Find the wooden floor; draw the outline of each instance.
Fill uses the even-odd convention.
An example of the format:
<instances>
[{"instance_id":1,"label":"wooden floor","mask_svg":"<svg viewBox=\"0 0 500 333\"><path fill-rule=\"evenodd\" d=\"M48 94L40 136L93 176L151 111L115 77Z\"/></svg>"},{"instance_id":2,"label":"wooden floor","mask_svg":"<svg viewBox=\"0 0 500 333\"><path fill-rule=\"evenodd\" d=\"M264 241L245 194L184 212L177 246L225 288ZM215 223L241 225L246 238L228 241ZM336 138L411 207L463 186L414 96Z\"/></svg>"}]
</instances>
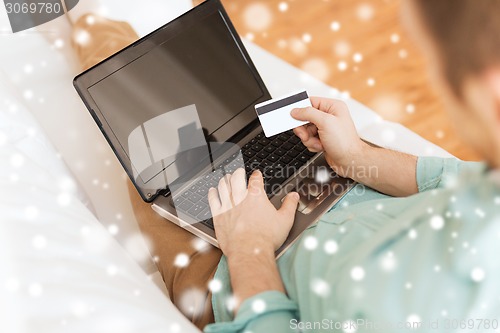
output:
<instances>
[{"instance_id":1,"label":"wooden floor","mask_svg":"<svg viewBox=\"0 0 500 333\"><path fill-rule=\"evenodd\" d=\"M352 97L369 106L386 119L402 123L425 138L439 145L461 159L476 161L479 157L459 140L450 125L447 114L430 83L423 58L403 29L399 20L399 0L222 0L239 33L251 39L257 44L295 66L304 69L328 84L342 91L348 91Z\"/></svg>"}]
</instances>

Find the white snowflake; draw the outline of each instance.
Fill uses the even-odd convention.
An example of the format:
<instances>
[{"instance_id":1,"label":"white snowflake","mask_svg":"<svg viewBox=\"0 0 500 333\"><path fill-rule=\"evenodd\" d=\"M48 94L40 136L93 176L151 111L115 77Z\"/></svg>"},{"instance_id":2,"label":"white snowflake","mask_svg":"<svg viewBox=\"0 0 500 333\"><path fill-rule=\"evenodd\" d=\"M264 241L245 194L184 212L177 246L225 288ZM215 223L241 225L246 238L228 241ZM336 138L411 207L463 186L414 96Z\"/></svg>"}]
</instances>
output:
<instances>
[{"instance_id":1,"label":"white snowflake","mask_svg":"<svg viewBox=\"0 0 500 333\"><path fill-rule=\"evenodd\" d=\"M484 270L483 269L479 267L475 267L471 272L470 275L471 279L475 282L480 282L484 280L485 276L486 275Z\"/></svg>"},{"instance_id":2,"label":"white snowflake","mask_svg":"<svg viewBox=\"0 0 500 333\"><path fill-rule=\"evenodd\" d=\"M29 74L31 74L33 72L34 68L32 64L26 64L23 69L24 73Z\"/></svg>"},{"instance_id":3,"label":"white snowflake","mask_svg":"<svg viewBox=\"0 0 500 333\"><path fill-rule=\"evenodd\" d=\"M108 231L112 236L117 235L119 231L119 227L115 224L112 224L108 226Z\"/></svg>"},{"instance_id":4,"label":"white snowflake","mask_svg":"<svg viewBox=\"0 0 500 333\"><path fill-rule=\"evenodd\" d=\"M90 36L89 32L84 29L78 29L78 30L74 32L74 41L78 44L83 46L88 45L91 39L91 34Z\"/></svg>"},{"instance_id":5,"label":"white snowflake","mask_svg":"<svg viewBox=\"0 0 500 333\"><path fill-rule=\"evenodd\" d=\"M193 238L192 244L193 248L199 252L207 252L211 247L211 245L207 242L203 240L200 238L195 238L194 240Z\"/></svg>"},{"instance_id":6,"label":"white snowflake","mask_svg":"<svg viewBox=\"0 0 500 333\"><path fill-rule=\"evenodd\" d=\"M33 283L29 285L28 290L29 295L33 297L40 297L43 293L43 288L41 284L39 283Z\"/></svg>"},{"instance_id":7,"label":"white snowflake","mask_svg":"<svg viewBox=\"0 0 500 333\"><path fill-rule=\"evenodd\" d=\"M311 251L317 248L318 242L317 238L314 236L307 236L304 240L304 246L307 250L311 250Z\"/></svg>"},{"instance_id":8,"label":"white snowflake","mask_svg":"<svg viewBox=\"0 0 500 333\"><path fill-rule=\"evenodd\" d=\"M430 220L430 224L431 228L435 230L439 230L443 228L445 224L445 222L442 216L438 215L433 215Z\"/></svg>"},{"instance_id":9,"label":"white snowflake","mask_svg":"<svg viewBox=\"0 0 500 333\"><path fill-rule=\"evenodd\" d=\"M23 96L26 100L30 100L33 99L34 95L33 91L29 89L28 89L23 92Z\"/></svg>"},{"instance_id":10,"label":"white snowflake","mask_svg":"<svg viewBox=\"0 0 500 333\"><path fill-rule=\"evenodd\" d=\"M480 208L476 208L475 211L475 213L478 217L483 218L486 216L485 212L481 209Z\"/></svg>"},{"instance_id":11,"label":"white snowflake","mask_svg":"<svg viewBox=\"0 0 500 333\"><path fill-rule=\"evenodd\" d=\"M363 59L363 55L360 53L355 53L353 56L353 61L357 63L360 63Z\"/></svg>"},{"instance_id":12,"label":"white snowflake","mask_svg":"<svg viewBox=\"0 0 500 333\"><path fill-rule=\"evenodd\" d=\"M34 206L30 206L26 207L24 212L25 218L29 220L33 220L37 218L39 213L38 208Z\"/></svg>"},{"instance_id":13,"label":"white snowflake","mask_svg":"<svg viewBox=\"0 0 500 333\"><path fill-rule=\"evenodd\" d=\"M8 139L6 134L4 132L0 131L0 146L2 146L6 144Z\"/></svg>"},{"instance_id":14,"label":"white snowflake","mask_svg":"<svg viewBox=\"0 0 500 333\"><path fill-rule=\"evenodd\" d=\"M205 304L206 298L205 292L202 291L197 288L190 288L182 293L179 300L179 309L186 315L190 317L198 317L203 311L203 305Z\"/></svg>"},{"instance_id":15,"label":"white snowflake","mask_svg":"<svg viewBox=\"0 0 500 333\"><path fill-rule=\"evenodd\" d=\"M295 54L299 56L304 56L308 51L307 45L300 39L298 38L291 38L288 43L290 50Z\"/></svg>"},{"instance_id":16,"label":"white snowflake","mask_svg":"<svg viewBox=\"0 0 500 333\"><path fill-rule=\"evenodd\" d=\"M325 81L327 80L330 74L330 69L328 65L323 59L317 58L310 58L303 63L301 67L304 71L310 74L320 80Z\"/></svg>"},{"instance_id":17,"label":"white snowflake","mask_svg":"<svg viewBox=\"0 0 500 333\"><path fill-rule=\"evenodd\" d=\"M418 329L421 327L422 321L419 315L415 314L411 314L407 317L406 321L408 328L413 329Z\"/></svg>"},{"instance_id":18,"label":"white snowflake","mask_svg":"<svg viewBox=\"0 0 500 333\"><path fill-rule=\"evenodd\" d=\"M302 36L302 40L306 43L310 43L312 40L312 36L308 33L304 33Z\"/></svg>"},{"instance_id":19,"label":"white snowflake","mask_svg":"<svg viewBox=\"0 0 500 333\"><path fill-rule=\"evenodd\" d=\"M416 230L414 229L410 229L408 232L408 237L411 239L416 239L418 236L418 234Z\"/></svg>"},{"instance_id":20,"label":"white snowflake","mask_svg":"<svg viewBox=\"0 0 500 333\"><path fill-rule=\"evenodd\" d=\"M410 114L413 114L415 111L415 106L412 104L407 104L406 107L406 112Z\"/></svg>"},{"instance_id":21,"label":"white snowflake","mask_svg":"<svg viewBox=\"0 0 500 333\"><path fill-rule=\"evenodd\" d=\"M360 281L364 279L365 275L365 270L360 266L356 266L352 268L350 273L351 277L354 281Z\"/></svg>"},{"instance_id":22,"label":"white snowflake","mask_svg":"<svg viewBox=\"0 0 500 333\"><path fill-rule=\"evenodd\" d=\"M358 327L355 321L351 320L347 320L342 323L342 331L345 333L354 333L357 331Z\"/></svg>"},{"instance_id":23,"label":"white snowflake","mask_svg":"<svg viewBox=\"0 0 500 333\"><path fill-rule=\"evenodd\" d=\"M35 249L40 250L44 249L47 245L47 241L45 237L42 235L37 235L33 237L32 241L32 245Z\"/></svg>"},{"instance_id":24,"label":"white snowflake","mask_svg":"<svg viewBox=\"0 0 500 333\"><path fill-rule=\"evenodd\" d=\"M337 21L333 21L330 25L330 29L333 31L339 31L341 27L341 24Z\"/></svg>"},{"instance_id":25,"label":"white snowflake","mask_svg":"<svg viewBox=\"0 0 500 333\"><path fill-rule=\"evenodd\" d=\"M344 40L339 40L341 41L337 41L334 45L334 53L339 57L345 57L349 55L351 51L351 47L349 43L348 42Z\"/></svg>"},{"instance_id":26,"label":"white snowflake","mask_svg":"<svg viewBox=\"0 0 500 333\"><path fill-rule=\"evenodd\" d=\"M281 12L286 12L288 10L289 6L287 2L283 1L279 3L278 7Z\"/></svg>"},{"instance_id":27,"label":"white snowflake","mask_svg":"<svg viewBox=\"0 0 500 333\"><path fill-rule=\"evenodd\" d=\"M59 194L57 198L57 203L61 206L68 206L71 202L71 196L70 194L66 192L63 192Z\"/></svg>"},{"instance_id":28,"label":"white snowflake","mask_svg":"<svg viewBox=\"0 0 500 333\"><path fill-rule=\"evenodd\" d=\"M326 253L332 255L330 254L335 254L338 250L338 245L336 241L332 240L328 240L327 243L326 241L323 248Z\"/></svg>"},{"instance_id":29,"label":"white snowflake","mask_svg":"<svg viewBox=\"0 0 500 333\"><path fill-rule=\"evenodd\" d=\"M348 64L344 61L339 61L337 65L338 70L340 71L344 71L348 68Z\"/></svg>"},{"instance_id":30,"label":"white snowflake","mask_svg":"<svg viewBox=\"0 0 500 333\"><path fill-rule=\"evenodd\" d=\"M233 311L235 309L238 302L238 300L234 295L227 297L225 303L226 307L228 311Z\"/></svg>"},{"instance_id":31,"label":"white snowflake","mask_svg":"<svg viewBox=\"0 0 500 333\"><path fill-rule=\"evenodd\" d=\"M110 264L112 265L108 265L106 269L106 273L110 276L115 276L118 272L118 267L115 267L117 266Z\"/></svg>"},{"instance_id":32,"label":"white snowflake","mask_svg":"<svg viewBox=\"0 0 500 333\"><path fill-rule=\"evenodd\" d=\"M86 22L88 25L92 25L95 24L96 21L95 16L91 15L88 15L86 18Z\"/></svg>"},{"instance_id":33,"label":"white snowflake","mask_svg":"<svg viewBox=\"0 0 500 333\"><path fill-rule=\"evenodd\" d=\"M177 255L174 261L174 265L178 267L185 267L189 265L189 262L190 260L188 255L184 253L181 253Z\"/></svg>"},{"instance_id":34,"label":"white snowflake","mask_svg":"<svg viewBox=\"0 0 500 333\"><path fill-rule=\"evenodd\" d=\"M392 271L396 268L397 264L397 260L392 252L388 252L385 256L382 257L380 261L380 265L383 270L387 272L391 272Z\"/></svg>"},{"instance_id":35,"label":"white snowflake","mask_svg":"<svg viewBox=\"0 0 500 333\"><path fill-rule=\"evenodd\" d=\"M399 42L400 41L400 37L397 33L393 33L390 38L391 42L395 44Z\"/></svg>"},{"instance_id":36,"label":"white snowflake","mask_svg":"<svg viewBox=\"0 0 500 333\"><path fill-rule=\"evenodd\" d=\"M216 279L212 279L209 283L208 286L209 290L213 293L217 293L217 292L221 291L222 287L222 283L220 280Z\"/></svg>"},{"instance_id":37,"label":"white snowflake","mask_svg":"<svg viewBox=\"0 0 500 333\"><path fill-rule=\"evenodd\" d=\"M371 20L372 19L374 15L374 11L375 11L372 5L368 3L362 3L364 4L359 5L357 9L357 16L360 20L365 21Z\"/></svg>"},{"instance_id":38,"label":"white snowflake","mask_svg":"<svg viewBox=\"0 0 500 333\"><path fill-rule=\"evenodd\" d=\"M135 260L140 262L144 262L148 261L150 257L150 253L149 249L152 249L152 245L150 239L139 232L132 233L125 239L124 246L127 251Z\"/></svg>"},{"instance_id":39,"label":"white snowflake","mask_svg":"<svg viewBox=\"0 0 500 333\"><path fill-rule=\"evenodd\" d=\"M54 46L58 49L59 49L63 48L65 44L63 39L59 38L54 41Z\"/></svg>"},{"instance_id":40,"label":"white snowflake","mask_svg":"<svg viewBox=\"0 0 500 333\"><path fill-rule=\"evenodd\" d=\"M18 291L21 285L21 284L18 279L11 277L6 280L5 285L4 285L7 292L14 293Z\"/></svg>"},{"instance_id":41,"label":"white snowflake","mask_svg":"<svg viewBox=\"0 0 500 333\"><path fill-rule=\"evenodd\" d=\"M311 281L310 286L311 289L313 293L321 297L325 297L329 296L330 292L330 286L325 280L317 278L316 278Z\"/></svg>"},{"instance_id":42,"label":"white snowflake","mask_svg":"<svg viewBox=\"0 0 500 333\"><path fill-rule=\"evenodd\" d=\"M178 323L171 323L169 329L170 333L180 333L181 331L181 325Z\"/></svg>"},{"instance_id":43,"label":"white snowflake","mask_svg":"<svg viewBox=\"0 0 500 333\"><path fill-rule=\"evenodd\" d=\"M266 4L258 2L259 3L252 3L246 7L243 13L243 17L246 27L254 31L263 31L269 28L272 22L273 17L270 8Z\"/></svg>"},{"instance_id":44,"label":"white snowflake","mask_svg":"<svg viewBox=\"0 0 500 333\"><path fill-rule=\"evenodd\" d=\"M255 299L252 303L252 309L255 313L259 314L264 312L266 309L266 303L264 300L260 299Z\"/></svg>"},{"instance_id":45,"label":"white snowflake","mask_svg":"<svg viewBox=\"0 0 500 333\"><path fill-rule=\"evenodd\" d=\"M89 307L85 302L81 301L75 301L71 303L70 306L71 311L75 317L79 318L83 318L87 316L88 315L90 311Z\"/></svg>"},{"instance_id":46,"label":"white snowflake","mask_svg":"<svg viewBox=\"0 0 500 333\"><path fill-rule=\"evenodd\" d=\"M19 154L15 153L17 154L13 154L10 159L10 162L13 167L18 168L24 165L25 160L23 155Z\"/></svg>"}]
</instances>

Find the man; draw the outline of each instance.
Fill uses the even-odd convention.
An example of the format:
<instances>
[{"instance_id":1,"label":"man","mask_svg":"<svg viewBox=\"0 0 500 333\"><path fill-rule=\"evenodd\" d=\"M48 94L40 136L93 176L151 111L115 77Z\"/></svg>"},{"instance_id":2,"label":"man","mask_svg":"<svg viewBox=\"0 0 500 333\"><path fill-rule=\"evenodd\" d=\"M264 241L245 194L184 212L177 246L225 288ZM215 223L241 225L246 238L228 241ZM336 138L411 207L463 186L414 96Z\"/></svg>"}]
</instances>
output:
<instances>
[{"instance_id":1,"label":"man","mask_svg":"<svg viewBox=\"0 0 500 333\"><path fill-rule=\"evenodd\" d=\"M313 108L293 110L291 116L314 124L296 129L295 133L311 151L324 151L333 170L343 176L351 177L367 188L363 196L351 194L343 199L344 205L338 205L307 230L298 242L276 262L273 253L284 241L292 225L298 198L296 193L290 193L278 211L270 204L263 190L262 174L254 172L247 187L243 170L238 170L208 193L218 240L223 254L213 281L220 282L212 300L216 323L206 327L204 332L284 332L295 331L396 332L409 330L432 331L498 331L500 319L500 261L495 257L500 251L500 41L500 2L496 0L414 0L404 2L403 19L428 58L434 81L447 103L451 117L463 139L482 155L487 164L467 163L453 159L421 158L367 145L358 137L346 105L334 100L311 98ZM374 166L379 170L375 175L360 171Z\"/></svg>"}]
</instances>

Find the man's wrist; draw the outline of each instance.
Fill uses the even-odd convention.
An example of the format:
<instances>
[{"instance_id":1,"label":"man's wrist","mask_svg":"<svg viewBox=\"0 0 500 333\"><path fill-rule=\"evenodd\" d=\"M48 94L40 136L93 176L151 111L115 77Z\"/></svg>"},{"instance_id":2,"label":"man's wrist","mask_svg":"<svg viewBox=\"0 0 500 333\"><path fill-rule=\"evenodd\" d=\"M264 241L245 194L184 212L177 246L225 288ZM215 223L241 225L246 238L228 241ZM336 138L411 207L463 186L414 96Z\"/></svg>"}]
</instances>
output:
<instances>
[{"instance_id":1,"label":"man's wrist","mask_svg":"<svg viewBox=\"0 0 500 333\"><path fill-rule=\"evenodd\" d=\"M365 142L360 139L358 144L355 145L349 152L342 161L329 160L327 155L327 162L334 171L339 175L343 177L350 178L356 181L360 181L360 175L364 174L362 171L368 166L369 156L374 148L369 145Z\"/></svg>"},{"instance_id":2,"label":"man's wrist","mask_svg":"<svg viewBox=\"0 0 500 333\"><path fill-rule=\"evenodd\" d=\"M273 291L285 292L283 284L279 275L273 248L269 246L252 246L232 252L227 256L228 260L228 266L232 284L234 295L236 299L236 312L241 303L248 298L266 291Z\"/></svg>"},{"instance_id":3,"label":"man's wrist","mask_svg":"<svg viewBox=\"0 0 500 333\"><path fill-rule=\"evenodd\" d=\"M275 258L274 252L275 252L272 244L265 242L253 242L249 244L239 243L235 242L234 248L231 249L225 253L227 258L230 260L245 260L248 258L255 258L270 257Z\"/></svg>"}]
</instances>

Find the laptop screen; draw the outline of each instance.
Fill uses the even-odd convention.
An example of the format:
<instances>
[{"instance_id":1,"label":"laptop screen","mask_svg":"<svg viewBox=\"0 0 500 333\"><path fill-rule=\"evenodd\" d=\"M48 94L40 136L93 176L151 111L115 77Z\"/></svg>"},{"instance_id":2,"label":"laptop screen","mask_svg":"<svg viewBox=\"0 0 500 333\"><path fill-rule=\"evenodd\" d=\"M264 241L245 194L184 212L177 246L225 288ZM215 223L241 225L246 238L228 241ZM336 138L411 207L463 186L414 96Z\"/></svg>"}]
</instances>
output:
<instances>
[{"instance_id":1,"label":"laptop screen","mask_svg":"<svg viewBox=\"0 0 500 333\"><path fill-rule=\"evenodd\" d=\"M182 29L174 36L160 43L141 56L89 87L88 91L103 117L132 164L134 177L150 188L159 188L171 183L208 154L207 142L222 142L228 140L227 131L220 131L244 110L252 106L265 94L235 39L223 15L219 12L215 12ZM233 135L243 127L231 129Z\"/></svg>"}]
</instances>

